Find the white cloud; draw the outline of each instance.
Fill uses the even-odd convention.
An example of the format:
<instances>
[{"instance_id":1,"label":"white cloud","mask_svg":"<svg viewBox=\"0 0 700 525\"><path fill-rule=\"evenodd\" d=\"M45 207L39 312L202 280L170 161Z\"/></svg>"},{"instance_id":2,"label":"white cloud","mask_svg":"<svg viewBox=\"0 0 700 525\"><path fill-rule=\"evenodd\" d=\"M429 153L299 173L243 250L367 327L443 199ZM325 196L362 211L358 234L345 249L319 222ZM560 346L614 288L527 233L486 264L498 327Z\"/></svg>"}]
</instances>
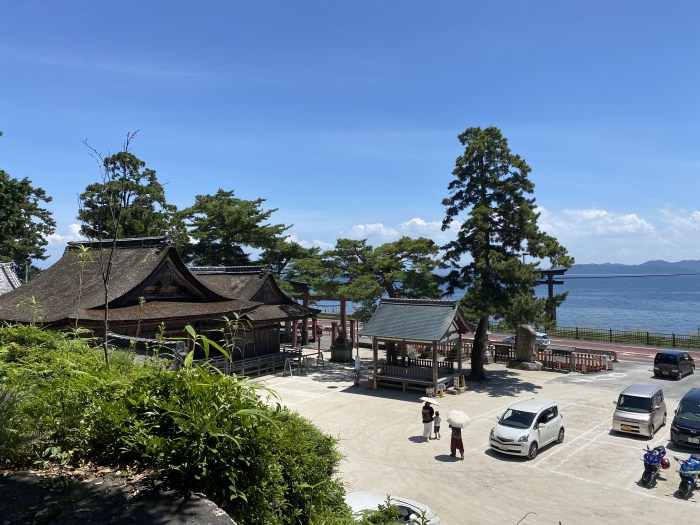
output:
<instances>
[{"instance_id":1,"label":"white cloud","mask_svg":"<svg viewBox=\"0 0 700 525\"><path fill-rule=\"evenodd\" d=\"M335 244L315 239L311 241L304 240L299 238L297 234L291 233L285 239L286 242L296 242L304 248L318 247L325 251L334 248Z\"/></svg>"},{"instance_id":2,"label":"white cloud","mask_svg":"<svg viewBox=\"0 0 700 525\"><path fill-rule=\"evenodd\" d=\"M670 230L681 233L690 233L700 231L700 211L693 211L689 213L681 209L681 213L688 215L680 215L668 209L660 210L661 220Z\"/></svg>"},{"instance_id":3,"label":"white cloud","mask_svg":"<svg viewBox=\"0 0 700 525\"><path fill-rule=\"evenodd\" d=\"M643 217L635 213L621 213L597 209L567 210L557 213L539 207L541 215L539 223L543 230L557 238L580 263L595 263L612 262L628 264L637 264L650 260L661 259L672 261L687 259L700 259L700 211L649 210L648 216Z\"/></svg>"},{"instance_id":4,"label":"white cloud","mask_svg":"<svg viewBox=\"0 0 700 525\"><path fill-rule=\"evenodd\" d=\"M553 213L541 207L536 211L540 212L540 227L551 235L556 236L568 233L574 228L577 235L585 236L589 235L598 236L619 236L654 235L655 227L649 222L633 213L627 214L614 213L598 209L572 210L564 210L559 214Z\"/></svg>"},{"instance_id":5,"label":"white cloud","mask_svg":"<svg viewBox=\"0 0 700 525\"><path fill-rule=\"evenodd\" d=\"M367 239L371 241L373 239L382 239L385 243L400 237L400 232L396 228L388 227L381 223L375 223L373 224L362 224L351 227L347 234L349 237L357 239Z\"/></svg>"},{"instance_id":6,"label":"white cloud","mask_svg":"<svg viewBox=\"0 0 700 525\"><path fill-rule=\"evenodd\" d=\"M351 227L345 234L354 239L367 239L370 244L375 244L396 241L402 236L417 237L425 237L431 239L439 245L442 245L454 238L460 226L458 222L452 222L445 232L441 230L442 224L440 221L428 221L422 218L414 217L395 226L389 226L382 223L360 224Z\"/></svg>"},{"instance_id":7,"label":"white cloud","mask_svg":"<svg viewBox=\"0 0 700 525\"><path fill-rule=\"evenodd\" d=\"M48 236L47 239L49 246L63 246L67 243L85 239L84 236L80 234L80 224L68 224L67 232L63 233L56 232Z\"/></svg>"}]
</instances>

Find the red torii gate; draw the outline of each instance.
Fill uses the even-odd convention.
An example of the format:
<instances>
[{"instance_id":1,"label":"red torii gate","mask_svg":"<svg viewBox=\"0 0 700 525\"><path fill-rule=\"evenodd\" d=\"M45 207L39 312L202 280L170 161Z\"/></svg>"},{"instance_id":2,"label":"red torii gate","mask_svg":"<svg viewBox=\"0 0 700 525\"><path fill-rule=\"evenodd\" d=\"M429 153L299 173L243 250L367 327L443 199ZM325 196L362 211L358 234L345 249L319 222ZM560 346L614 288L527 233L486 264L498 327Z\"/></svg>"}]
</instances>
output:
<instances>
[{"instance_id":1,"label":"red torii gate","mask_svg":"<svg viewBox=\"0 0 700 525\"><path fill-rule=\"evenodd\" d=\"M347 316L346 309L347 299L338 297L322 295L311 295L309 284L304 281L290 281L295 292L300 295L297 297L302 299L302 304L308 308L310 300L321 301L338 301L340 304L340 326L343 332L347 333ZM304 345L308 342L308 319L304 318L302 321L302 340L301 344ZM353 319L350 322L350 335L349 339L354 345L355 337L355 323ZM315 334L317 321L314 317L311 324ZM334 326L332 337L332 344L337 336L336 335Z\"/></svg>"},{"instance_id":2,"label":"red torii gate","mask_svg":"<svg viewBox=\"0 0 700 525\"><path fill-rule=\"evenodd\" d=\"M567 268L558 268L556 269L540 270L540 276L547 279L539 280L537 284L547 285L548 289L548 299L552 299L554 295L553 290L554 284L559 285L564 284L564 281L554 279L554 275L561 276L566 272ZM549 314L549 321L556 321L556 306L552 304Z\"/></svg>"}]
</instances>

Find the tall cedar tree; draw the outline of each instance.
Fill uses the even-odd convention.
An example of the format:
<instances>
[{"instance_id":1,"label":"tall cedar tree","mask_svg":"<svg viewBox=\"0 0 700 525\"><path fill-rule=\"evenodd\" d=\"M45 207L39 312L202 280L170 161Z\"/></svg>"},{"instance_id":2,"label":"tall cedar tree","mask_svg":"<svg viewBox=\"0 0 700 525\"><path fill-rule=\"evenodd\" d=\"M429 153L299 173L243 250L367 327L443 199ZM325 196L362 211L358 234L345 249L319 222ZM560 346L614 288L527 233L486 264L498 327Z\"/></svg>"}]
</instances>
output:
<instances>
[{"instance_id":1,"label":"tall cedar tree","mask_svg":"<svg viewBox=\"0 0 700 525\"><path fill-rule=\"evenodd\" d=\"M188 230L190 242L185 242L180 253L186 261L202 266L237 265L246 265L251 263L250 255L245 249L273 249L284 232L290 227L283 224L267 224L266 222L277 209L264 210L260 207L266 200L261 198L251 201L236 198L233 191L226 191L219 189L215 195L197 195L194 205L181 211L180 215Z\"/></svg>"},{"instance_id":2,"label":"tall cedar tree","mask_svg":"<svg viewBox=\"0 0 700 525\"><path fill-rule=\"evenodd\" d=\"M159 236L173 233L178 229L175 220L176 207L166 202L164 187L158 182L155 170L145 168L145 163L128 151L123 151L99 160L102 164L101 170L106 180L88 185L80 197L81 206L77 217L81 222L81 233L90 239L122 237L120 238ZM119 210L119 220L115 223L112 219L112 211L115 205Z\"/></svg>"},{"instance_id":3,"label":"tall cedar tree","mask_svg":"<svg viewBox=\"0 0 700 525\"><path fill-rule=\"evenodd\" d=\"M31 259L46 260L45 247L48 243L47 237L55 232L56 224L52 217L51 212L39 205L42 201L46 203L51 202L52 198L48 196L42 188L36 188L31 185L31 181L27 178L20 180L12 178L8 173L0 168L0 261L13 262L18 273L22 275L29 270L37 270L31 264Z\"/></svg>"},{"instance_id":4,"label":"tall cedar tree","mask_svg":"<svg viewBox=\"0 0 700 525\"><path fill-rule=\"evenodd\" d=\"M438 247L430 239L402 237L401 239L375 247L368 245L366 240L338 239L335 248L315 256L295 261L290 273L295 279L306 280L314 291L323 295L346 299L363 304L357 311L360 318L367 318L373 311L380 297L437 298L441 295L434 269L441 263L437 260Z\"/></svg>"},{"instance_id":5,"label":"tall cedar tree","mask_svg":"<svg viewBox=\"0 0 700 525\"><path fill-rule=\"evenodd\" d=\"M531 322L546 305L534 298L534 288L540 275L539 262L547 258L552 266L571 267L573 260L555 238L541 231L537 223L539 215L535 210L535 199L531 197L535 185L527 178L531 170L522 158L511 153L506 139L497 127L480 128L474 127L466 130L458 137L465 150L456 160L453 179L448 186L449 196L442 201L446 211L441 230L447 230L460 216L465 215L455 239L444 246L446 262L451 269L446 276L447 294L453 294L458 288L467 290L462 302L467 311L479 317L471 363L471 378L478 380L485 379L483 356L487 346L487 333L489 316L503 317L513 308L518 308L525 317L521 322ZM528 254L530 262L524 262L523 254Z\"/></svg>"}]
</instances>

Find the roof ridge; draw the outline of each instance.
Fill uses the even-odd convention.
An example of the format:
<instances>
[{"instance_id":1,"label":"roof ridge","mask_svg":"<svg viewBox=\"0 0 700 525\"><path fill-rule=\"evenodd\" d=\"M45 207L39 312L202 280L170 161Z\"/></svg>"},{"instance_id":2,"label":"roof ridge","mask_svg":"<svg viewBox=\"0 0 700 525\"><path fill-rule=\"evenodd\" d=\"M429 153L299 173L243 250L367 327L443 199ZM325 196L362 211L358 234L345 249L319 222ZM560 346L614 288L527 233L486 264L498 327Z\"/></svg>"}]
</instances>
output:
<instances>
[{"instance_id":1,"label":"roof ridge","mask_svg":"<svg viewBox=\"0 0 700 525\"><path fill-rule=\"evenodd\" d=\"M81 245L86 246L92 249L111 248L116 241L116 248L141 247L155 247L164 248L168 246L175 246L172 238L168 236L159 236L155 237L134 237L128 238L108 239L100 239L92 240L88 239L80 241L72 241L67 243L67 249Z\"/></svg>"},{"instance_id":2,"label":"roof ridge","mask_svg":"<svg viewBox=\"0 0 700 525\"><path fill-rule=\"evenodd\" d=\"M197 275L210 274L260 274L272 271L270 265L243 265L239 266L188 266L188 269Z\"/></svg>"},{"instance_id":3,"label":"roof ridge","mask_svg":"<svg viewBox=\"0 0 700 525\"><path fill-rule=\"evenodd\" d=\"M448 306L455 307L459 302L459 300L442 300L430 299L408 298L383 298L380 303L389 304L420 304L427 305L444 306Z\"/></svg>"}]
</instances>

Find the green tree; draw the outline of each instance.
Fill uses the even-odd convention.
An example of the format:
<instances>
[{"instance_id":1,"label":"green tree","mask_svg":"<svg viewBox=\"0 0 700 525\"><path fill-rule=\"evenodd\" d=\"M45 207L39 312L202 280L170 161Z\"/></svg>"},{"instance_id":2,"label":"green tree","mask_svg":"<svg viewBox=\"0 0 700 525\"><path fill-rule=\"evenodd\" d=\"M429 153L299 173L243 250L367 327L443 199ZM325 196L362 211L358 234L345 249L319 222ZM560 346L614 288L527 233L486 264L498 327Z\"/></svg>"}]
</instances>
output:
<instances>
[{"instance_id":1,"label":"green tree","mask_svg":"<svg viewBox=\"0 0 700 525\"><path fill-rule=\"evenodd\" d=\"M451 269L446 276L447 294L452 294L458 289L466 289L462 303L469 312L479 318L471 364L472 378L484 380L483 355L487 345L487 329L490 316L503 317L516 308L521 318L520 322L532 322L545 310L545 301L534 298L534 288L539 277L539 262L547 258L552 266L571 267L573 260L555 238L541 231L537 223L538 217L533 196L534 184L528 178L531 169L521 157L511 153L506 139L497 127L484 128L470 127L458 137L465 150L456 160L453 179L448 186L449 196L442 201L446 211L442 224L443 231L457 218L465 215L455 239L444 246L446 262ZM524 261L523 253L528 255L529 262Z\"/></svg>"},{"instance_id":2,"label":"green tree","mask_svg":"<svg viewBox=\"0 0 700 525\"><path fill-rule=\"evenodd\" d=\"M178 229L175 220L176 207L167 203L163 186L158 182L155 171L145 167L145 163L130 152L125 150L105 158L99 158L103 180L89 185L80 196L81 205L77 218L82 222L81 233L91 239L102 238L160 236ZM114 221L112 212L118 210L118 221Z\"/></svg>"},{"instance_id":3,"label":"green tree","mask_svg":"<svg viewBox=\"0 0 700 525\"><path fill-rule=\"evenodd\" d=\"M252 201L236 198L233 191L226 191L219 189L215 195L197 195L194 205L181 211L180 216L188 231L188 240L182 247L181 254L185 260L203 266L238 265L250 264L250 254L245 250L256 249L274 249L283 233L290 227L283 224L268 224L268 219L277 209L265 210L261 207L265 200L261 198Z\"/></svg>"},{"instance_id":4,"label":"green tree","mask_svg":"<svg viewBox=\"0 0 700 525\"><path fill-rule=\"evenodd\" d=\"M54 233L56 225L51 213L40 204L51 202L52 198L48 196L42 188L33 187L30 180L26 177L20 180L13 178L4 170L0 169L0 260L7 262L13 262L19 274L24 274L28 265L32 268L30 261L34 259L43 260L47 259L45 252L48 236Z\"/></svg>"},{"instance_id":5,"label":"green tree","mask_svg":"<svg viewBox=\"0 0 700 525\"><path fill-rule=\"evenodd\" d=\"M360 303L359 317L364 318L371 314L381 296L417 298L438 298L441 294L438 284L438 279L434 272L440 263L437 259L438 247L429 239L403 237L396 241L373 247L364 240L338 239L335 248L313 257L294 261L292 273L293 278L309 282L312 289L319 293L343 298Z\"/></svg>"},{"instance_id":6,"label":"green tree","mask_svg":"<svg viewBox=\"0 0 700 525\"><path fill-rule=\"evenodd\" d=\"M155 171L145 169L145 164L133 155L130 150L132 141L139 131L128 133L121 152L105 157L84 141L100 169L101 183L91 184L81 196L81 206L78 217L83 223L81 233L99 241L101 247L96 253L96 259L99 264L103 283L104 297L103 317L104 333L103 343L105 362L109 367L109 346L108 342L109 322L109 293L113 260L118 238L157 235L165 233L160 227L177 220L173 217L175 208L166 204L162 186L157 182ZM144 179L147 185L141 184Z\"/></svg>"},{"instance_id":7,"label":"green tree","mask_svg":"<svg viewBox=\"0 0 700 525\"><path fill-rule=\"evenodd\" d=\"M274 245L264 250L260 256L257 262L261 264L269 265L274 273L279 276L283 275L290 264L295 260L304 259L317 256L320 251L319 247L305 248L296 242L280 238L276 238Z\"/></svg>"}]
</instances>

